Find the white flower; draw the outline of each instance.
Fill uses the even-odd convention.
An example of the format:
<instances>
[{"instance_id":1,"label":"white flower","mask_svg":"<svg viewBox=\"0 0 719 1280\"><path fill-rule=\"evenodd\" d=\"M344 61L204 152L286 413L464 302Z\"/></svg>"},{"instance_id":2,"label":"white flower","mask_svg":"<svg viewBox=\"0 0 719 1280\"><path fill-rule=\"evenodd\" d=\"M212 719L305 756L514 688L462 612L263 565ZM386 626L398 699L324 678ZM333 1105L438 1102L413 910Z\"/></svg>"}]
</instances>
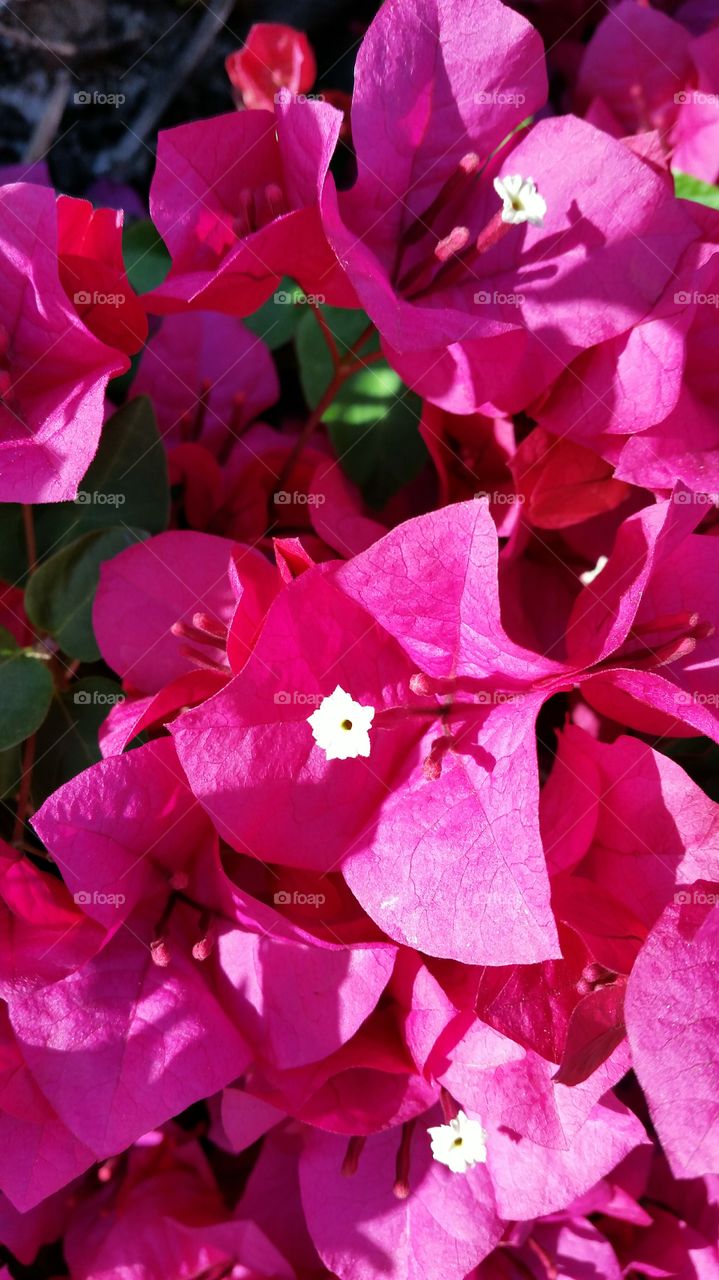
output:
<instances>
[{"instance_id":1,"label":"white flower","mask_svg":"<svg viewBox=\"0 0 719 1280\"><path fill-rule=\"evenodd\" d=\"M486 1162L487 1153L486 1144L486 1134L479 1122L468 1118L461 1109L455 1118L447 1124L428 1128L431 1139L431 1148L434 1159L445 1165L454 1173L464 1173L476 1164Z\"/></svg>"},{"instance_id":2,"label":"white flower","mask_svg":"<svg viewBox=\"0 0 719 1280\"><path fill-rule=\"evenodd\" d=\"M543 197L538 193L535 182L530 178L524 178L520 175L508 175L503 178L494 178L494 188L504 203L502 214L502 221L512 224L520 224L526 221L535 226L542 227L547 210L547 204Z\"/></svg>"},{"instance_id":3,"label":"white flower","mask_svg":"<svg viewBox=\"0 0 719 1280\"><path fill-rule=\"evenodd\" d=\"M370 753L369 731L375 712L374 707L362 705L353 700L349 694L338 685L330 696L323 699L319 707L308 718L315 741L325 752L328 760L354 758L359 756L368 757Z\"/></svg>"}]
</instances>

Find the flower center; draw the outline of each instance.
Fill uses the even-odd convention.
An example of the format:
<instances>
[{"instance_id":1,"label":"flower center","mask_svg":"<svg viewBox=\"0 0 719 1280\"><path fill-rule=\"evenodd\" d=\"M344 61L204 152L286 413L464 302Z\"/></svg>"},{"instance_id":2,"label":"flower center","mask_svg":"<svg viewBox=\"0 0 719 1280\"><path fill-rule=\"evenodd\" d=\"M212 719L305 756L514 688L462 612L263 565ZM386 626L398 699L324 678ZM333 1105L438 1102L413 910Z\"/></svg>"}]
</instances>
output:
<instances>
[{"instance_id":1,"label":"flower center","mask_svg":"<svg viewBox=\"0 0 719 1280\"><path fill-rule=\"evenodd\" d=\"M485 1163L487 1156L486 1139L487 1135L479 1121L471 1119L460 1109L455 1117L445 1124L427 1129L431 1139L431 1148L434 1159L448 1167L452 1173L463 1173L478 1163Z\"/></svg>"},{"instance_id":2,"label":"flower center","mask_svg":"<svg viewBox=\"0 0 719 1280\"><path fill-rule=\"evenodd\" d=\"M319 706L308 718L316 744L324 751L328 760L338 759L342 760L369 756L371 747L369 733L375 713L374 707L359 704L339 684L330 696L323 698Z\"/></svg>"},{"instance_id":3,"label":"flower center","mask_svg":"<svg viewBox=\"0 0 719 1280\"><path fill-rule=\"evenodd\" d=\"M397 288L411 301L434 287L445 287L467 281L467 276L477 265L478 258L496 245L512 227L526 223L542 228L547 206L533 179L516 174L494 179L494 189L502 201L502 207L475 239L460 217L467 208L472 186L481 166L476 153L467 153L426 210L415 218L403 237Z\"/></svg>"}]
</instances>

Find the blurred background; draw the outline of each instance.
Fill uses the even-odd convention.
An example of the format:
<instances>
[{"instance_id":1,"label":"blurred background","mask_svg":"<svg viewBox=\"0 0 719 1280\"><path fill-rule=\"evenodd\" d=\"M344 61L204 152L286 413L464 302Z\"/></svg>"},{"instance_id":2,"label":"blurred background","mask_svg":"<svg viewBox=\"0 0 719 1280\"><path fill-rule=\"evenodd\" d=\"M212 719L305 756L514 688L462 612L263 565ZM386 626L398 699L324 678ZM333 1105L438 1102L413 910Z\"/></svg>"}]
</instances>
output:
<instances>
[{"instance_id":1,"label":"blurred background","mask_svg":"<svg viewBox=\"0 0 719 1280\"><path fill-rule=\"evenodd\" d=\"M240 47L254 22L284 22L307 31L318 58L318 89L351 90L354 60L360 40L378 5L367 0L23 0L8 0L0 5L0 164L24 167L40 160L48 164L53 185L72 194L81 194L99 181L130 184L145 192L152 170L157 129L234 109L231 88L224 66L226 56Z\"/></svg>"}]
</instances>

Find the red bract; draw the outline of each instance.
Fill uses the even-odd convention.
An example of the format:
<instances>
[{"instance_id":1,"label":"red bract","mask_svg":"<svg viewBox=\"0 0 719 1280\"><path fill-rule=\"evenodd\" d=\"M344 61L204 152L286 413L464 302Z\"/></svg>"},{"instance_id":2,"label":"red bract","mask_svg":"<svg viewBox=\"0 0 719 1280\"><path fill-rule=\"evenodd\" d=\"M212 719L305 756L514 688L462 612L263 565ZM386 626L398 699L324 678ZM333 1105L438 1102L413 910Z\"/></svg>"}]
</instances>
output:
<instances>
[{"instance_id":1,"label":"red bract","mask_svg":"<svg viewBox=\"0 0 719 1280\"><path fill-rule=\"evenodd\" d=\"M225 64L229 79L245 107L272 110L279 90L286 87L292 94L306 93L313 85L317 72L316 62L310 43L304 33L284 24L258 23L251 27L243 48L227 57Z\"/></svg>"},{"instance_id":2,"label":"red bract","mask_svg":"<svg viewBox=\"0 0 719 1280\"><path fill-rule=\"evenodd\" d=\"M60 279L66 292L88 329L107 345L131 356L142 347L148 332L147 318L142 304L130 285L125 271L122 254L122 236L123 214L113 209L93 209L89 202L60 196L57 203L58 219L58 244Z\"/></svg>"},{"instance_id":3,"label":"red bract","mask_svg":"<svg viewBox=\"0 0 719 1280\"><path fill-rule=\"evenodd\" d=\"M67 297L59 274L57 208L54 193L41 187L21 183L0 189L0 226L4 282L0 334L0 501L42 502L72 499L97 447L103 419L104 395L108 378L127 367L127 358L91 334Z\"/></svg>"}]
</instances>

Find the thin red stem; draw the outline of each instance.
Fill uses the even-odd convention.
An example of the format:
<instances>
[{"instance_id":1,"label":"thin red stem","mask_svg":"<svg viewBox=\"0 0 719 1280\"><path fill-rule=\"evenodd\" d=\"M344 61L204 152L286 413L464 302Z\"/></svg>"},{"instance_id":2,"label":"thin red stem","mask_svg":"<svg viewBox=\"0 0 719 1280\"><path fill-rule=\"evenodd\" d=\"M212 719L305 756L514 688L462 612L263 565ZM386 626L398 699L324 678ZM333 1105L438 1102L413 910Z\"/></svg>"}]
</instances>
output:
<instances>
[{"instance_id":1,"label":"thin red stem","mask_svg":"<svg viewBox=\"0 0 719 1280\"><path fill-rule=\"evenodd\" d=\"M32 770L34 761L36 745L36 738L34 733L25 742L22 759L22 768L12 840L14 846L21 841L25 825L30 798Z\"/></svg>"}]
</instances>

